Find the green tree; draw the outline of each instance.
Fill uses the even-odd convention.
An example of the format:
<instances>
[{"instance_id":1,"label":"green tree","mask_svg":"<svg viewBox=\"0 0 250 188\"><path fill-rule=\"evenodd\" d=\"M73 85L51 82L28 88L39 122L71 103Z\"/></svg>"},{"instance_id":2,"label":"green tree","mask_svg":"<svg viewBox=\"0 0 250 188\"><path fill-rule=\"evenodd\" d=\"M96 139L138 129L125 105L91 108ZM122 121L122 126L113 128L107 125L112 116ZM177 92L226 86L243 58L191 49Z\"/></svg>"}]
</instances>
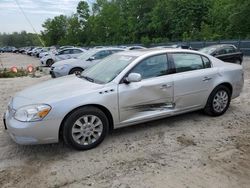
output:
<instances>
[{"instance_id":1,"label":"green tree","mask_svg":"<svg viewBox=\"0 0 250 188\"><path fill-rule=\"evenodd\" d=\"M61 16L57 16L52 19L47 19L42 26L46 29L42 32L43 39L45 40L46 44L50 46L51 45L61 44L61 42L63 43L65 36L67 32L67 28L68 22L67 17L63 15L59 15Z\"/></svg>"}]
</instances>

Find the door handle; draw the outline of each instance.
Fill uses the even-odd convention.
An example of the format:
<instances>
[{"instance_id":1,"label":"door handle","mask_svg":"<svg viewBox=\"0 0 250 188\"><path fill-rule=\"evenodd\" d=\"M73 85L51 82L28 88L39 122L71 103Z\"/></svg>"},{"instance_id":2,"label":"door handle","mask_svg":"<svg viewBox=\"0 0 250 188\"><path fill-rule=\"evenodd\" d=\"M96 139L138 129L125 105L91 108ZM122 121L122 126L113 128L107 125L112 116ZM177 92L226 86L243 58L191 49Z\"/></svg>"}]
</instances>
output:
<instances>
[{"instance_id":1,"label":"door handle","mask_svg":"<svg viewBox=\"0 0 250 188\"><path fill-rule=\"evenodd\" d=\"M171 88L173 86L170 84L163 84L160 88L162 89Z\"/></svg>"},{"instance_id":2,"label":"door handle","mask_svg":"<svg viewBox=\"0 0 250 188\"><path fill-rule=\"evenodd\" d=\"M203 81L208 81L212 79L211 77L205 77L204 76Z\"/></svg>"}]
</instances>

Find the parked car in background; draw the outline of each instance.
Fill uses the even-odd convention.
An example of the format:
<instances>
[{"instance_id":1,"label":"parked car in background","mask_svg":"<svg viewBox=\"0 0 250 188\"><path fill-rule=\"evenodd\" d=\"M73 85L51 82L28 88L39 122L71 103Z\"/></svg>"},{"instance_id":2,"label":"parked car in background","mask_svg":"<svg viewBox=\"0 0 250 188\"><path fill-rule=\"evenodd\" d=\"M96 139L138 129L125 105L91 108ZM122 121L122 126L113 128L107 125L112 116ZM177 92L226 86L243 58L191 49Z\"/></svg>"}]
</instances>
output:
<instances>
[{"instance_id":1,"label":"parked car in background","mask_svg":"<svg viewBox=\"0 0 250 188\"><path fill-rule=\"evenodd\" d=\"M21 47L23 48L19 48L19 53L25 53L26 47Z\"/></svg>"},{"instance_id":2,"label":"parked car in background","mask_svg":"<svg viewBox=\"0 0 250 188\"><path fill-rule=\"evenodd\" d=\"M39 53L39 58L42 58L47 55L52 54L56 54L57 53L57 49L54 47L47 47L43 48L43 51Z\"/></svg>"},{"instance_id":3,"label":"parked car in background","mask_svg":"<svg viewBox=\"0 0 250 188\"><path fill-rule=\"evenodd\" d=\"M15 47L12 47L12 53L19 53L19 49Z\"/></svg>"},{"instance_id":4,"label":"parked car in background","mask_svg":"<svg viewBox=\"0 0 250 188\"><path fill-rule=\"evenodd\" d=\"M15 47L9 46L5 46L7 47L3 47L1 50L2 53L7 52L12 52L13 49L17 49Z\"/></svg>"},{"instance_id":5,"label":"parked car in background","mask_svg":"<svg viewBox=\"0 0 250 188\"><path fill-rule=\"evenodd\" d=\"M85 52L87 50L80 48L67 48L62 50L58 52L57 51L54 55L53 53L46 55L40 59L41 65L42 66L49 66L49 67L53 64L58 61L67 59L74 58L78 57L80 54Z\"/></svg>"},{"instance_id":6,"label":"parked car in background","mask_svg":"<svg viewBox=\"0 0 250 188\"><path fill-rule=\"evenodd\" d=\"M169 46L173 48L186 49L190 49L191 51L192 47L191 46L184 44L176 44Z\"/></svg>"},{"instance_id":7,"label":"parked car in background","mask_svg":"<svg viewBox=\"0 0 250 188\"><path fill-rule=\"evenodd\" d=\"M31 56L36 56L37 52L38 51L42 49L42 47L35 47L35 48L31 50Z\"/></svg>"},{"instance_id":8,"label":"parked car in background","mask_svg":"<svg viewBox=\"0 0 250 188\"><path fill-rule=\"evenodd\" d=\"M222 115L227 111L231 100L239 96L243 87L243 69L241 65L225 63L217 58L196 51L177 49L173 49L126 51L118 53L104 59L99 63L83 72L80 78L74 75L52 80L33 86L22 91L12 98L9 103L8 108L4 116L5 127L14 141L20 144L38 144L53 143L58 142L60 138L66 143L79 150L84 150L94 148L103 141L109 130L189 112L203 109L204 112L212 116L218 116Z\"/></svg>"},{"instance_id":9,"label":"parked car in background","mask_svg":"<svg viewBox=\"0 0 250 188\"><path fill-rule=\"evenodd\" d=\"M95 65L102 59L106 57L115 53L123 51L123 49L117 48L99 48L95 49L89 50L78 57L74 59L70 59L59 61L55 63L52 65L50 73L53 79L54 78L64 76L71 74L77 74L75 75L81 74L82 71L86 70L86 69Z\"/></svg>"},{"instance_id":10,"label":"parked car in background","mask_svg":"<svg viewBox=\"0 0 250 188\"><path fill-rule=\"evenodd\" d=\"M214 45L203 48L199 50L199 51L213 56L225 62L229 62L238 64L242 64L243 58L243 53L238 50L234 45L228 44L221 44L219 45Z\"/></svg>"},{"instance_id":11,"label":"parked car in background","mask_svg":"<svg viewBox=\"0 0 250 188\"><path fill-rule=\"evenodd\" d=\"M130 50L133 50L146 49L145 47L141 46L129 46L124 49Z\"/></svg>"},{"instance_id":12,"label":"parked car in background","mask_svg":"<svg viewBox=\"0 0 250 188\"><path fill-rule=\"evenodd\" d=\"M58 49L59 51L67 48L76 48L73 46L62 46Z\"/></svg>"},{"instance_id":13,"label":"parked car in background","mask_svg":"<svg viewBox=\"0 0 250 188\"><path fill-rule=\"evenodd\" d=\"M28 47L26 48L24 53L27 55L31 55L32 50L36 47L32 46L30 47Z\"/></svg>"}]
</instances>

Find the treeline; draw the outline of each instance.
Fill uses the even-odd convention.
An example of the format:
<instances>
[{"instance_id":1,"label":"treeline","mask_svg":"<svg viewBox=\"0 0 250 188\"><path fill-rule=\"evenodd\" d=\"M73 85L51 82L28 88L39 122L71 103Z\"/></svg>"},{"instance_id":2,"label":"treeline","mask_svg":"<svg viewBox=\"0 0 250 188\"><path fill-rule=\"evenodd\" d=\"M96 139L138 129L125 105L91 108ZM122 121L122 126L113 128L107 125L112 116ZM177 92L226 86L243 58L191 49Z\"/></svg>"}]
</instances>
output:
<instances>
[{"instance_id":1,"label":"treeline","mask_svg":"<svg viewBox=\"0 0 250 188\"><path fill-rule=\"evenodd\" d=\"M41 34L42 38L46 45L77 45L82 46L105 45L140 43L147 45L151 43L159 43L171 41L208 40L237 39L250 39L250 0L96 0L96 2L90 6L84 1L80 1L74 14L70 16L63 15L57 16L52 19L47 19L43 24L44 31Z\"/></svg>"},{"instance_id":2,"label":"treeline","mask_svg":"<svg viewBox=\"0 0 250 188\"><path fill-rule=\"evenodd\" d=\"M46 20L43 26L45 30L42 33L43 38L47 45L57 44L92 45L140 43L146 44L173 41L202 40L239 39L250 38L250 0L97 0L91 7L84 1L79 2L76 12L74 15L68 17L63 15L50 19Z\"/></svg>"},{"instance_id":3,"label":"treeline","mask_svg":"<svg viewBox=\"0 0 250 188\"><path fill-rule=\"evenodd\" d=\"M36 34L30 33L25 32L27 31L23 31L19 33L17 32L13 32L12 34L0 33L0 47L3 46L12 46L16 47L31 46L35 46L40 45L41 47L41 44L38 39Z\"/></svg>"}]
</instances>

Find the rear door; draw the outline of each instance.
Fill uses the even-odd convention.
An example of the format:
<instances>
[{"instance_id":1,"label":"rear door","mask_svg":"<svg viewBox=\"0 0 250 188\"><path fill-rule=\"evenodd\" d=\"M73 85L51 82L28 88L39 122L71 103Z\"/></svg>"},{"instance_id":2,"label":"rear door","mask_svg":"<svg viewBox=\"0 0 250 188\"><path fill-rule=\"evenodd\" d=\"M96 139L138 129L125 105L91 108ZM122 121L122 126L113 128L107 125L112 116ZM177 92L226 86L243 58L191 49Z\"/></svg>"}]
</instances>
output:
<instances>
[{"instance_id":1,"label":"rear door","mask_svg":"<svg viewBox=\"0 0 250 188\"><path fill-rule=\"evenodd\" d=\"M71 49L67 49L60 51L56 56L56 60L58 61L68 59L72 56L70 56L72 52L71 53Z\"/></svg>"},{"instance_id":2,"label":"rear door","mask_svg":"<svg viewBox=\"0 0 250 188\"><path fill-rule=\"evenodd\" d=\"M128 124L133 122L137 122L148 119L160 116L168 113L173 107L173 78L171 74L168 74L169 68L169 64L166 53L159 55L153 56L145 59L140 62L131 70L126 74L133 73L138 73L142 76L142 80L140 82L128 83L130 84L123 83L119 84L118 88L119 92L119 102L120 120L121 124Z\"/></svg>"},{"instance_id":3,"label":"rear door","mask_svg":"<svg viewBox=\"0 0 250 188\"><path fill-rule=\"evenodd\" d=\"M182 110L195 108L199 108L205 105L208 97L213 87L213 82L217 74L217 69L212 67L210 60L206 57L198 54L188 53L172 53L169 55L171 59L174 64L176 72L173 76L174 86L174 101L176 110Z\"/></svg>"},{"instance_id":4,"label":"rear door","mask_svg":"<svg viewBox=\"0 0 250 188\"><path fill-rule=\"evenodd\" d=\"M236 50L237 49L232 46L225 46L218 50L216 57L219 59L220 59L225 62L232 62L234 63L238 57L239 54L238 53Z\"/></svg>"}]
</instances>

